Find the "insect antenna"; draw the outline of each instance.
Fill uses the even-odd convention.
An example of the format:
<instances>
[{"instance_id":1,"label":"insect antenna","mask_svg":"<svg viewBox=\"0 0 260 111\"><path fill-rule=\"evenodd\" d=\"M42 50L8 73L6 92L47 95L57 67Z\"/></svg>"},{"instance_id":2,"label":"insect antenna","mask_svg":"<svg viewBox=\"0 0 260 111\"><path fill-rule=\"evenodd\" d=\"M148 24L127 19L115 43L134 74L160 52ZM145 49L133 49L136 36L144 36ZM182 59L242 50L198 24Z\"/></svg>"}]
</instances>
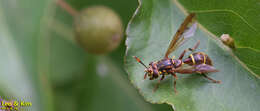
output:
<instances>
[{"instance_id":1,"label":"insect antenna","mask_svg":"<svg viewBox=\"0 0 260 111\"><path fill-rule=\"evenodd\" d=\"M139 57L133 56L136 60L136 61L140 63L147 69L149 68L138 58Z\"/></svg>"}]
</instances>

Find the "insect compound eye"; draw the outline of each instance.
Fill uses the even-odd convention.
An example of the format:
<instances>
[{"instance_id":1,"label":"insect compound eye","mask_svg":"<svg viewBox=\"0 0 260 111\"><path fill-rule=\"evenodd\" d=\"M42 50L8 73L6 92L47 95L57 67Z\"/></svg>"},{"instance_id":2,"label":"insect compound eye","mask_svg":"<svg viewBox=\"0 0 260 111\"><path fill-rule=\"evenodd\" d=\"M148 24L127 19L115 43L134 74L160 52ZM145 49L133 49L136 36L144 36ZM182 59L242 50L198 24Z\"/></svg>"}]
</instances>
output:
<instances>
[{"instance_id":1,"label":"insect compound eye","mask_svg":"<svg viewBox=\"0 0 260 111\"><path fill-rule=\"evenodd\" d=\"M156 70L153 74L153 77L157 78L159 75Z\"/></svg>"},{"instance_id":2,"label":"insect compound eye","mask_svg":"<svg viewBox=\"0 0 260 111\"><path fill-rule=\"evenodd\" d=\"M149 70L147 73L148 73L148 76L152 76L152 74Z\"/></svg>"},{"instance_id":3,"label":"insect compound eye","mask_svg":"<svg viewBox=\"0 0 260 111\"><path fill-rule=\"evenodd\" d=\"M157 78L158 76L159 75L155 73L154 72L153 77Z\"/></svg>"}]
</instances>

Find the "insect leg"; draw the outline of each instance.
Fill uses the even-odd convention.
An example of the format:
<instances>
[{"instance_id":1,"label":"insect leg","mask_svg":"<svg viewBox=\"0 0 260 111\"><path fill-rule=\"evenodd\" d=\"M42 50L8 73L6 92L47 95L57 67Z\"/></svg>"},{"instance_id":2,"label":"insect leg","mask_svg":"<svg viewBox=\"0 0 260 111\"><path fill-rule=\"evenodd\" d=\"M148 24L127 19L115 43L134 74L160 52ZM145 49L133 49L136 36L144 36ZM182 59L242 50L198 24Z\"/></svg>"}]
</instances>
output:
<instances>
[{"instance_id":1,"label":"insect leg","mask_svg":"<svg viewBox=\"0 0 260 111\"><path fill-rule=\"evenodd\" d=\"M194 51L197 49L200 43L200 41L198 41L193 48L189 48L189 50L193 52Z\"/></svg>"},{"instance_id":2,"label":"insect leg","mask_svg":"<svg viewBox=\"0 0 260 111\"><path fill-rule=\"evenodd\" d=\"M179 59L182 59L187 51L188 50L184 50L179 57Z\"/></svg>"},{"instance_id":3,"label":"insect leg","mask_svg":"<svg viewBox=\"0 0 260 111\"><path fill-rule=\"evenodd\" d=\"M193 51L191 52L195 51L196 48L197 50L198 45L199 47L200 42L199 40L193 48L188 48L189 51ZM187 51L187 50L184 50L180 56L179 59L182 59Z\"/></svg>"},{"instance_id":4,"label":"insect leg","mask_svg":"<svg viewBox=\"0 0 260 111\"><path fill-rule=\"evenodd\" d=\"M147 77L147 73L145 73L144 78L145 80Z\"/></svg>"},{"instance_id":5,"label":"insect leg","mask_svg":"<svg viewBox=\"0 0 260 111\"><path fill-rule=\"evenodd\" d=\"M172 73L174 80L174 92L177 94L178 93L176 89L176 85L177 81L176 83L177 79L178 79L176 74L174 73Z\"/></svg>"},{"instance_id":6,"label":"insect leg","mask_svg":"<svg viewBox=\"0 0 260 111\"><path fill-rule=\"evenodd\" d=\"M156 85L153 90L154 93L158 88L161 80L163 80L165 76L163 74L162 76L158 81Z\"/></svg>"},{"instance_id":7,"label":"insect leg","mask_svg":"<svg viewBox=\"0 0 260 111\"><path fill-rule=\"evenodd\" d=\"M212 81L214 83L221 83L221 81L217 80L215 80L211 78L204 74L201 75L206 78L207 78L207 79Z\"/></svg>"}]
</instances>

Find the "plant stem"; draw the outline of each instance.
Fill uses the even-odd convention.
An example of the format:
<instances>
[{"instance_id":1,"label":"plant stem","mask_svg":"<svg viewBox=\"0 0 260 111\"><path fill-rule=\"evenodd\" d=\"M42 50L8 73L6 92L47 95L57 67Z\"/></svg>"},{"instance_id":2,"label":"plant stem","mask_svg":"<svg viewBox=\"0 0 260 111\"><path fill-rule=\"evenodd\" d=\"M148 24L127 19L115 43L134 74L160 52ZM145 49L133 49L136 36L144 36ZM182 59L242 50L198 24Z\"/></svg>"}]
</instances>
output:
<instances>
[{"instance_id":1,"label":"plant stem","mask_svg":"<svg viewBox=\"0 0 260 111\"><path fill-rule=\"evenodd\" d=\"M74 17L79 14L79 12L73 8L67 3L63 0L57 0L56 4L57 2L57 6L58 5L63 9L69 13L70 15Z\"/></svg>"}]
</instances>

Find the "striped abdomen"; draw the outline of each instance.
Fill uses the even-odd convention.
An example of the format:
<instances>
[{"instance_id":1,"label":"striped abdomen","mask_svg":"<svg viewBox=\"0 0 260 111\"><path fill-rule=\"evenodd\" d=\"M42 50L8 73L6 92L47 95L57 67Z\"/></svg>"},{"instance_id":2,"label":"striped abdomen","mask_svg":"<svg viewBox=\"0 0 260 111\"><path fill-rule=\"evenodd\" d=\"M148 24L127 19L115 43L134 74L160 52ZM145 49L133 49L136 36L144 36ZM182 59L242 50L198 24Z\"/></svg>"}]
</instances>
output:
<instances>
[{"instance_id":1,"label":"striped abdomen","mask_svg":"<svg viewBox=\"0 0 260 111\"><path fill-rule=\"evenodd\" d=\"M194 65L203 64L207 64L212 66L212 62L210 58L205 53L201 52L196 52L198 53L194 53L192 54L182 62L186 63L184 64Z\"/></svg>"}]
</instances>

